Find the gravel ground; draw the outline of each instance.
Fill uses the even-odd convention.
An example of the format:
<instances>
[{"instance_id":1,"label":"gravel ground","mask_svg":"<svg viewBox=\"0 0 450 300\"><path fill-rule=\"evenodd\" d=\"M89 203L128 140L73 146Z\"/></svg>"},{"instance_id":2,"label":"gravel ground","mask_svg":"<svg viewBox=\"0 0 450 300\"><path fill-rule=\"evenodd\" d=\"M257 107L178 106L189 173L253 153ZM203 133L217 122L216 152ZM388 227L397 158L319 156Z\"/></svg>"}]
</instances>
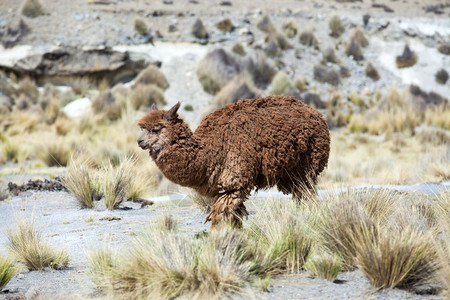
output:
<instances>
[{"instance_id":1,"label":"gravel ground","mask_svg":"<svg viewBox=\"0 0 450 300\"><path fill-rule=\"evenodd\" d=\"M126 249L134 235L163 216L169 214L179 221L181 230L194 234L210 229L208 224L203 224L205 215L188 200L180 200L157 202L153 205L141 209L140 204L127 202L122 205L133 209L111 211L106 209L102 202L98 202L94 209L81 209L73 196L65 192L38 192L28 191L10 199L0 202L0 255L8 255L6 231L15 227L15 218L32 218L36 226L52 245L66 248L70 256L69 269L61 271L47 270L43 272L21 270L6 287L12 294L0 294L0 300L8 295L31 294L40 293L45 299L56 298L66 299L69 295L79 298L94 297L99 295L95 284L90 279L86 253L92 248L108 245L117 252ZM438 296L412 294L401 290L389 290L377 292L372 289L368 281L360 271L342 273L338 278L339 284L320 279L312 279L305 273L281 276L271 279L269 292L262 292L255 288L255 296L267 299L432 299L442 299ZM437 193L450 188L448 185L428 185L427 191ZM248 203L250 215L255 214L255 202L260 200L253 200ZM422 190L417 186L400 186L400 190ZM263 192L260 196L268 197Z\"/></svg>"}]
</instances>

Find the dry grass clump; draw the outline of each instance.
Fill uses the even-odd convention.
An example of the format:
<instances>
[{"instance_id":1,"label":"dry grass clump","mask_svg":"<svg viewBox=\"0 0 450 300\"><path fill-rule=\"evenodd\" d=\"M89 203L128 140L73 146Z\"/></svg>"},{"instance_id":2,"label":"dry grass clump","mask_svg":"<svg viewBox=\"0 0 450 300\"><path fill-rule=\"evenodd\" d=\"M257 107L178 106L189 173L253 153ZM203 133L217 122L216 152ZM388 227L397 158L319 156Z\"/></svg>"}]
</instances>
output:
<instances>
[{"instance_id":1,"label":"dry grass clump","mask_svg":"<svg viewBox=\"0 0 450 300\"><path fill-rule=\"evenodd\" d=\"M157 85L160 89L166 90L169 86L169 84L163 72L156 66L152 64L140 72L135 80L135 85L142 84L153 84Z\"/></svg>"},{"instance_id":2,"label":"dry grass clump","mask_svg":"<svg viewBox=\"0 0 450 300\"><path fill-rule=\"evenodd\" d=\"M24 264L30 270L37 270L41 271L47 267L58 270L66 268L69 261L69 256L65 250L57 250L53 248L42 238L42 234L35 229L33 222L22 219L16 219L17 223L17 228L14 230L7 231L7 237L9 242L8 247L17 260Z\"/></svg>"},{"instance_id":3,"label":"dry grass clump","mask_svg":"<svg viewBox=\"0 0 450 300\"><path fill-rule=\"evenodd\" d=\"M450 132L447 130L440 128L432 126L428 126L424 125L425 126L420 126L415 129L415 135L419 140L420 142L425 144L440 145L444 145L448 143L450 143Z\"/></svg>"},{"instance_id":4,"label":"dry grass clump","mask_svg":"<svg viewBox=\"0 0 450 300\"><path fill-rule=\"evenodd\" d=\"M429 282L435 276L438 269L437 258L437 253L433 246L433 238L430 232L424 233L412 227L408 227L398 232L394 232L386 230L379 231L376 239L366 238L364 243L356 243L358 262L361 268L370 281L372 285L378 288L390 288L411 289ZM363 234L372 237L373 232L363 232Z\"/></svg>"},{"instance_id":5,"label":"dry grass clump","mask_svg":"<svg viewBox=\"0 0 450 300\"><path fill-rule=\"evenodd\" d=\"M336 63L338 63L338 59L334 50L332 47L328 47L323 53L323 58L325 62Z\"/></svg>"},{"instance_id":6,"label":"dry grass clump","mask_svg":"<svg viewBox=\"0 0 450 300\"><path fill-rule=\"evenodd\" d=\"M88 92L92 85L92 84L89 78L85 77L82 77L71 80L69 83L69 86L71 86L72 90L76 95L83 96L83 97L87 95Z\"/></svg>"},{"instance_id":7,"label":"dry grass clump","mask_svg":"<svg viewBox=\"0 0 450 300\"><path fill-rule=\"evenodd\" d=\"M104 91L100 92L96 99L92 102L92 106L94 113L99 114L103 114L108 120L113 121L118 120L121 116L125 107L125 101L120 101L122 100L116 98L113 93L109 89Z\"/></svg>"},{"instance_id":8,"label":"dry grass clump","mask_svg":"<svg viewBox=\"0 0 450 300\"><path fill-rule=\"evenodd\" d=\"M296 21L292 19L287 19L289 20L284 20L282 24L282 30L285 35L289 38L291 39L295 37L296 36L298 31L298 27Z\"/></svg>"},{"instance_id":9,"label":"dry grass clump","mask_svg":"<svg viewBox=\"0 0 450 300\"><path fill-rule=\"evenodd\" d=\"M163 231L174 232L178 230L179 222L171 215L164 215L159 221L157 227L160 231Z\"/></svg>"},{"instance_id":10,"label":"dry grass clump","mask_svg":"<svg viewBox=\"0 0 450 300\"><path fill-rule=\"evenodd\" d=\"M336 86L340 84L340 77L339 73L332 69L322 65L315 65L313 71L315 81L316 80L320 82L327 83L332 84L330 85Z\"/></svg>"},{"instance_id":11,"label":"dry grass clump","mask_svg":"<svg viewBox=\"0 0 450 300\"><path fill-rule=\"evenodd\" d=\"M62 183L67 190L72 193L81 205L83 207L88 208L92 208L94 205L94 182L93 171L91 168L92 164L90 160L71 159L67 167L67 171L66 175L62 179Z\"/></svg>"},{"instance_id":12,"label":"dry grass clump","mask_svg":"<svg viewBox=\"0 0 450 300\"><path fill-rule=\"evenodd\" d=\"M337 38L345 31L345 28L342 22L340 17L336 15L335 15L330 19L329 24L330 32L330 36Z\"/></svg>"},{"instance_id":13,"label":"dry grass clump","mask_svg":"<svg viewBox=\"0 0 450 300\"><path fill-rule=\"evenodd\" d=\"M216 23L216 28L218 28L221 32L225 33L228 32L232 32L235 28L235 27L232 22L229 18L226 18Z\"/></svg>"},{"instance_id":14,"label":"dry grass clump","mask_svg":"<svg viewBox=\"0 0 450 300\"><path fill-rule=\"evenodd\" d=\"M16 274L17 270L15 267L13 262L8 258L6 258L2 256L0 256L0 293L4 287L5 287L15 274Z\"/></svg>"},{"instance_id":15,"label":"dry grass clump","mask_svg":"<svg viewBox=\"0 0 450 300\"><path fill-rule=\"evenodd\" d=\"M283 95L287 88L291 87L292 86L292 82L284 71L279 71L275 76L272 81L271 86L269 93L271 95Z\"/></svg>"},{"instance_id":16,"label":"dry grass clump","mask_svg":"<svg viewBox=\"0 0 450 300\"><path fill-rule=\"evenodd\" d=\"M199 62L197 69L197 76L205 92L215 95L219 91L231 80L242 71L243 68L238 60L234 56L223 49L219 48L211 51L204 56Z\"/></svg>"},{"instance_id":17,"label":"dry grass clump","mask_svg":"<svg viewBox=\"0 0 450 300\"><path fill-rule=\"evenodd\" d=\"M444 69L443 68L438 71L437 72L435 75L436 82L440 83L441 84L446 84L446 83L448 80L449 76L448 72Z\"/></svg>"},{"instance_id":18,"label":"dry grass clump","mask_svg":"<svg viewBox=\"0 0 450 300\"><path fill-rule=\"evenodd\" d=\"M352 33L351 37L357 41L360 45L362 47L366 47L370 44L369 43L363 32L363 30L359 27L357 27Z\"/></svg>"},{"instance_id":19,"label":"dry grass clump","mask_svg":"<svg viewBox=\"0 0 450 300\"><path fill-rule=\"evenodd\" d=\"M133 88L132 93L130 97L130 101L132 105L135 109L143 109L147 110L153 104L159 107L165 106L165 100L163 92L158 86L154 84L144 85L139 84Z\"/></svg>"},{"instance_id":20,"label":"dry grass clump","mask_svg":"<svg viewBox=\"0 0 450 300\"><path fill-rule=\"evenodd\" d=\"M146 35L148 33L148 29L146 23L140 18L135 18L134 21L134 27L137 33L141 35Z\"/></svg>"},{"instance_id":21,"label":"dry grass clump","mask_svg":"<svg viewBox=\"0 0 450 300\"><path fill-rule=\"evenodd\" d=\"M28 77L26 77L19 82L15 92L19 96L22 94L28 97L31 101L34 104L38 102L39 94L35 81Z\"/></svg>"},{"instance_id":22,"label":"dry grass clump","mask_svg":"<svg viewBox=\"0 0 450 300\"><path fill-rule=\"evenodd\" d=\"M69 146L65 140L55 139L39 146L37 151L39 157L47 166L52 167L62 167L67 165L70 159L72 150L71 152L70 144Z\"/></svg>"},{"instance_id":23,"label":"dry grass clump","mask_svg":"<svg viewBox=\"0 0 450 300\"><path fill-rule=\"evenodd\" d=\"M265 274L276 274L288 272L297 272L301 270L307 259L312 247L312 240L310 230L306 221L306 217L294 201L288 201L285 199L274 199L265 204L265 207L256 213L251 223L249 230L249 234L256 244L256 249L261 250L257 254L257 258L260 263Z\"/></svg>"},{"instance_id":24,"label":"dry grass clump","mask_svg":"<svg viewBox=\"0 0 450 300\"><path fill-rule=\"evenodd\" d=\"M3 152L7 161L11 161L11 162L15 163L19 161L19 147L15 144L11 143L13 142L7 141L9 142L4 143L3 148Z\"/></svg>"},{"instance_id":25,"label":"dry grass clump","mask_svg":"<svg viewBox=\"0 0 450 300\"><path fill-rule=\"evenodd\" d=\"M258 88L265 89L267 85L271 83L273 78L277 72L276 68L271 60L267 58L266 54L262 51L256 51L255 56L248 61L247 68L248 73L252 76L254 82Z\"/></svg>"},{"instance_id":26,"label":"dry grass clump","mask_svg":"<svg viewBox=\"0 0 450 300\"><path fill-rule=\"evenodd\" d=\"M332 282L334 282L339 274L342 270L342 259L337 255L333 255L325 253L324 254L318 255L313 256L308 259L305 265L305 269L313 276L323 278Z\"/></svg>"},{"instance_id":27,"label":"dry grass clump","mask_svg":"<svg viewBox=\"0 0 450 300\"><path fill-rule=\"evenodd\" d=\"M192 35L199 39L207 39L209 36L209 34L202 22L201 19L196 19L191 29L191 31Z\"/></svg>"},{"instance_id":28,"label":"dry grass clump","mask_svg":"<svg viewBox=\"0 0 450 300\"><path fill-rule=\"evenodd\" d=\"M306 78L300 77L298 77L295 81L294 86L301 92L305 92L308 88L309 84Z\"/></svg>"},{"instance_id":29,"label":"dry grass clump","mask_svg":"<svg viewBox=\"0 0 450 300\"><path fill-rule=\"evenodd\" d=\"M450 55L450 42L443 42L443 43L439 45L437 49L438 49L439 52L445 55Z\"/></svg>"},{"instance_id":30,"label":"dry grass clump","mask_svg":"<svg viewBox=\"0 0 450 300\"><path fill-rule=\"evenodd\" d=\"M350 42L347 45L345 52L347 56L351 56L355 61L359 61L363 59L364 58L362 52L361 46L358 41L354 38L351 38Z\"/></svg>"},{"instance_id":31,"label":"dry grass clump","mask_svg":"<svg viewBox=\"0 0 450 300\"><path fill-rule=\"evenodd\" d=\"M396 57L396 64L398 68L405 68L410 67L416 64L418 58L416 53L411 50L409 46L410 45L405 45L403 52L401 55Z\"/></svg>"},{"instance_id":32,"label":"dry grass clump","mask_svg":"<svg viewBox=\"0 0 450 300\"><path fill-rule=\"evenodd\" d=\"M441 128L446 130L450 130L450 105L440 105L426 109L424 119L424 121L426 124Z\"/></svg>"},{"instance_id":33,"label":"dry grass clump","mask_svg":"<svg viewBox=\"0 0 450 300\"><path fill-rule=\"evenodd\" d=\"M45 10L43 8L41 4L38 0L25 0L21 11L24 16L32 18L36 18L37 17L45 14Z\"/></svg>"},{"instance_id":34,"label":"dry grass clump","mask_svg":"<svg viewBox=\"0 0 450 300\"><path fill-rule=\"evenodd\" d=\"M229 103L233 103L241 99L252 99L259 95L259 91L253 82L250 76L246 75L244 76L238 76L224 86L216 96L213 105L218 108L222 107Z\"/></svg>"},{"instance_id":35,"label":"dry grass clump","mask_svg":"<svg viewBox=\"0 0 450 300\"><path fill-rule=\"evenodd\" d=\"M267 37L265 43L264 51L269 57L273 57L272 58L281 56L281 50L275 37L271 35Z\"/></svg>"},{"instance_id":36,"label":"dry grass clump","mask_svg":"<svg viewBox=\"0 0 450 300\"><path fill-rule=\"evenodd\" d=\"M380 78L379 74L377 70L373 65L371 62L369 62L366 67L365 72L366 76L376 81L380 79Z\"/></svg>"},{"instance_id":37,"label":"dry grass clump","mask_svg":"<svg viewBox=\"0 0 450 300\"><path fill-rule=\"evenodd\" d=\"M235 53L241 56L243 56L247 53L246 52L243 45L241 44L243 43L237 42L232 48L233 53Z\"/></svg>"},{"instance_id":38,"label":"dry grass clump","mask_svg":"<svg viewBox=\"0 0 450 300\"><path fill-rule=\"evenodd\" d=\"M257 23L257 28L266 33L272 33L276 31L275 25L273 23L269 15L264 15Z\"/></svg>"},{"instance_id":39,"label":"dry grass clump","mask_svg":"<svg viewBox=\"0 0 450 300\"><path fill-rule=\"evenodd\" d=\"M189 198L192 199L192 200L196 207L200 209L203 213L209 213L211 208L214 203L215 199L213 198L206 197L199 194L194 191L193 193L189 194Z\"/></svg>"},{"instance_id":40,"label":"dry grass clump","mask_svg":"<svg viewBox=\"0 0 450 300\"><path fill-rule=\"evenodd\" d=\"M308 30L309 31L304 31L300 34L299 39L300 43L306 46L311 47L312 47L317 50L319 49L319 43L313 32Z\"/></svg>"}]
</instances>

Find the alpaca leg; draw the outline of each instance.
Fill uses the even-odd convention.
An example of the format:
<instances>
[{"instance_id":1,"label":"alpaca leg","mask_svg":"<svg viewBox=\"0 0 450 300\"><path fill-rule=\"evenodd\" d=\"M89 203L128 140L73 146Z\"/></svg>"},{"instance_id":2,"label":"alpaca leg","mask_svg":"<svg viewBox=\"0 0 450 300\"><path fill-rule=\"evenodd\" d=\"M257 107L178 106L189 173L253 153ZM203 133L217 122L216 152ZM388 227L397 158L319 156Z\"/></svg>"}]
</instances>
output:
<instances>
[{"instance_id":1,"label":"alpaca leg","mask_svg":"<svg viewBox=\"0 0 450 300\"><path fill-rule=\"evenodd\" d=\"M211 220L211 230L217 226L221 223L228 223L235 227L242 228L242 221L243 217L247 217L248 213L245 207L244 202L247 198L247 194L241 191L235 191L231 192L227 192L220 196L218 198L212 207L211 211L207 217L205 223Z\"/></svg>"}]
</instances>

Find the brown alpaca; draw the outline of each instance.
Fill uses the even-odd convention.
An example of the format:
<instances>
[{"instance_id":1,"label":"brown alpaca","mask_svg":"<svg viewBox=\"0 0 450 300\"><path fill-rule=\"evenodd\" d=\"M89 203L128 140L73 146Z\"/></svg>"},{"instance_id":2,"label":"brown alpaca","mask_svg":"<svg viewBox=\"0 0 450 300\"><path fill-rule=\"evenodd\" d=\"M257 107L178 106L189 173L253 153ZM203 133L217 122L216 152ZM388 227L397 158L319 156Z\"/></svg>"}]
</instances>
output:
<instances>
[{"instance_id":1,"label":"brown alpaca","mask_svg":"<svg viewBox=\"0 0 450 300\"><path fill-rule=\"evenodd\" d=\"M276 186L284 193L292 193L298 197L300 193L298 186L303 184L312 189L317 181L317 177L327 165L330 147L329 130L323 117L319 112L293 97L271 96L249 100L241 100L216 111L205 117L194 133L177 114L179 103L167 111L158 110L153 106L151 112L141 119L138 124L143 129L138 141L139 146L144 150L148 149L152 158L165 176L175 183L195 189L199 194L216 199L206 220L212 222L211 228L215 227L221 219L232 223L236 226L242 226L242 217L249 215L244 204L252 189L262 189Z\"/></svg>"}]
</instances>

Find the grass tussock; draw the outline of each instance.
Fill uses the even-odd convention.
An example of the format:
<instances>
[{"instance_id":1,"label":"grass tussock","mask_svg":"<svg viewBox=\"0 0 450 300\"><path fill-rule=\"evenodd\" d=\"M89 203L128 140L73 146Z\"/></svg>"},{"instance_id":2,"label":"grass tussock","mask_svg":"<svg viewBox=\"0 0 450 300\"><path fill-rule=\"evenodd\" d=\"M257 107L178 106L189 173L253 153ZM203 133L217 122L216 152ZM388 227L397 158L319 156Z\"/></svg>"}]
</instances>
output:
<instances>
[{"instance_id":1,"label":"grass tussock","mask_svg":"<svg viewBox=\"0 0 450 300\"><path fill-rule=\"evenodd\" d=\"M328 47L323 53L323 59L325 62L334 63L338 63L339 61L333 48L332 47Z\"/></svg>"},{"instance_id":2,"label":"grass tussock","mask_svg":"<svg viewBox=\"0 0 450 300\"><path fill-rule=\"evenodd\" d=\"M275 25L274 24L271 19L269 15L264 15L257 23L257 28L262 31L266 33L272 33L276 31Z\"/></svg>"},{"instance_id":3,"label":"grass tussock","mask_svg":"<svg viewBox=\"0 0 450 300\"><path fill-rule=\"evenodd\" d=\"M287 19L289 20L284 20L282 24L282 31L287 37L291 39L295 37L296 36L298 32L298 28L297 23L294 19Z\"/></svg>"},{"instance_id":4,"label":"grass tussock","mask_svg":"<svg viewBox=\"0 0 450 300\"><path fill-rule=\"evenodd\" d=\"M309 30L305 31L304 31L300 34L299 39L300 43L306 46L311 47L312 47L317 50L319 49L319 42L312 31L307 31Z\"/></svg>"},{"instance_id":5,"label":"grass tussock","mask_svg":"<svg viewBox=\"0 0 450 300\"><path fill-rule=\"evenodd\" d=\"M342 270L342 259L337 255L332 255L325 253L324 254L318 255L313 256L308 259L305 265L305 268L312 276L322 278L334 282Z\"/></svg>"},{"instance_id":6,"label":"grass tussock","mask_svg":"<svg viewBox=\"0 0 450 300\"><path fill-rule=\"evenodd\" d=\"M332 16L329 22L330 36L337 38L342 35L342 34L345 30L345 28L342 22L340 17L336 15Z\"/></svg>"},{"instance_id":7,"label":"grass tussock","mask_svg":"<svg viewBox=\"0 0 450 300\"><path fill-rule=\"evenodd\" d=\"M71 159L67 167L67 171L66 175L62 179L62 183L67 190L74 195L82 207L87 208L92 208L94 205L94 178L93 171L90 166L91 166L91 162L88 160L75 159Z\"/></svg>"},{"instance_id":8,"label":"grass tussock","mask_svg":"<svg viewBox=\"0 0 450 300\"><path fill-rule=\"evenodd\" d=\"M439 84L443 84L443 85L447 83L449 76L448 72L444 69L443 68L439 70L438 70L435 75L435 79Z\"/></svg>"},{"instance_id":9,"label":"grass tussock","mask_svg":"<svg viewBox=\"0 0 450 300\"><path fill-rule=\"evenodd\" d=\"M320 82L324 83L328 83L334 86L338 86L341 82L339 73L331 68L321 65L315 65L313 71L314 79Z\"/></svg>"},{"instance_id":10,"label":"grass tussock","mask_svg":"<svg viewBox=\"0 0 450 300\"><path fill-rule=\"evenodd\" d=\"M377 239L366 239L367 243L360 243L356 244L358 261L359 265L374 287L381 288L397 288L409 290L429 282L435 275L438 269L437 260L437 254L433 246L433 239L430 233L424 233L413 228L407 228L398 232L386 231L380 231L377 235ZM363 232L364 235L372 236L373 232Z\"/></svg>"},{"instance_id":11,"label":"grass tussock","mask_svg":"<svg viewBox=\"0 0 450 300\"><path fill-rule=\"evenodd\" d=\"M45 164L50 167L62 167L67 166L70 159L72 150L71 151L70 145L68 145L66 141L57 139L48 142L44 145L38 147L38 155Z\"/></svg>"},{"instance_id":12,"label":"grass tussock","mask_svg":"<svg viewBox=\"0 0 450 300\"><path fill-rule=\"evenodd\" d=\"M366 67L365 72L366 76L376 81L380 79L380 76L377 69L375 68L371 62L369 62Z\"/></svg>"},{"instance_id":13,"label":"grass tussock","mask_svg":"<svg viewBox=\"0 0 450 300\"><path fill-rule=\"evenodd\" d=\"M17 228L14 230L7 231L7 237L9 242L7 246L16 259L23 264L30 270L37 270L41 271L47 267L58 270L66 268L69 261L69 256L66 251L62 249L58 250L50 246L43 238L41 233L36 230L32 221L28 221L24 219L17 219Z\"/></svg>"},{"instance_id":14,"label":"grass tussock","mask_svg":"<svg viewBox=\"0 0 450 300\"><path fill-rule=\"evenodd\" d=\"M15 267L13 262L8 258L1 256L0 257L0 293L3 289L17 272L17 270Z\"/></svg>"},{"instance_id":15,"label":"grass tussock","mask_svg":"<svg viewBox=\"0 0 450 300\"><path fill-rule=\"evenodd\" d=\"M24 16L31 18L35 18L45 14L46 13L40 2L37 0L25 0L21 11Z\"/></svg>"},{"instance_id":16,"label":"grass tussock","mask_svg":"<svg viewBox=\"0 0 450 300\"><path fill-rule=\"evenodd\" d=\"M219 108L224 106L229 103L233 103L241 99L251 99L255 97L260 93L258 89L253 82L252 78L247 75L242 75L235 78L222 88L215 98L213 103L215 107Z\"/></svg>"},{"instance_id":17,"label":"grass tussock","mask_svg":"<svg viewBox=\"0 0 450 300\"><path fill-rule=\"evenodd\" d=\"M287 75L284 71L279 71L275 76L272 81L271 86L269 93L271 95L283 95L286 90L293 85L291 81Z\"/></svg>"},{"instance_id":18,"label":"grass tussock","mask_svg":"<svg viewBox=\"0 0 450 300\"><path fill-rule=\"evenodd\" d=\"M274 200L267 203L254 217L249 229L249 233L251 237L255 242L256 248L262 250L256 255L261 264L265 274L275 274L301 271L311 250L312 244L311 233L307 223L305 221L305 217L300 209L294 201L278 200Z\"/></svg>"},{"instance_id":19,"label":"grass tussock","mask_svg":"<svg viewBox=\"0 0 450 300\"><path fill-rule=\"evenodd\" d=\"M150 84L154 84L157 85L160 89L166 90L169 86L169 84L163 72L156 66L152 64L140 72L135 80L135 85L142 84L146 85Z\"/></svg>"},{"instance_id":20,"label":"grass tussock","mask_svg":"<svg viewBox=\"0 0 450 300\"><path fill-rule=\"evenodd\" d=\"M138 84L140 85L135 86L130 97L130 101L132 105L135 109L143 109L147 110L154 104L159 107L162 107L165 103L165 98L162 90L158 86L154 84L144 85Z\"/></svg>"},{"instance_id":21,"label":"grass tussock","mask_svg":"<svg viewBox=\"0 0 450 300\"><path fill-rule=\"evenodd\" d=\"M359 27L357 27L352 33L351 37L357 41L362 48L366 47L370 44L369 43L363 32L363 30Z\"/></svg>"},{"instance_id":22,"label":"grass tussock","mask_svg":"<svg viewBox=\"0 0 450 300\"><path fill-rule=\"evenodd\" d=\"M398 68L405 68L410 67L416 64L418 59L417 54L413 51L410 49L409 45L405 45L404 49L402 54L396 57L396 64Z\"/></svg>"},{"instance_id":23,"label":"grass tussock","mask_svg":"<svg viewBox=\"0 0 450 300\"><path fill-rule=\"evenodd\" d=\"M345 51L346 55L352 57L355 61L359 61L363 59L364 59L364 57L362 51L361 46L358 41L354 38L351 38L349 43L347 45Z\"/></svg>"},{"instance_id":24,"label":"grass tussock","mask_svg":"<svg viewBox=\"0 0 450 300\"><path fill-rule=\"evenodd\" d=\"M145 35L148 33L148 29L146 24L145 21L140 18L135 18L134 21L134 28L136 32L140 35Z\"/></svg>"},{"instance_id":25,"label":"grass tussock","mask_svg":"<svg viewBox=\"0 0 450 300\"><path fill-rule=\"evenodd\" d=\"M271 60L267 58L267 56L264 51L256 51L254 56L249 61L247 65L247 69L248 73L252 76L253 80L257 87L261 89L266 89L267 85L271 83L273 78L277 72L276 68Z\"/></svg>"}]
</instances>

